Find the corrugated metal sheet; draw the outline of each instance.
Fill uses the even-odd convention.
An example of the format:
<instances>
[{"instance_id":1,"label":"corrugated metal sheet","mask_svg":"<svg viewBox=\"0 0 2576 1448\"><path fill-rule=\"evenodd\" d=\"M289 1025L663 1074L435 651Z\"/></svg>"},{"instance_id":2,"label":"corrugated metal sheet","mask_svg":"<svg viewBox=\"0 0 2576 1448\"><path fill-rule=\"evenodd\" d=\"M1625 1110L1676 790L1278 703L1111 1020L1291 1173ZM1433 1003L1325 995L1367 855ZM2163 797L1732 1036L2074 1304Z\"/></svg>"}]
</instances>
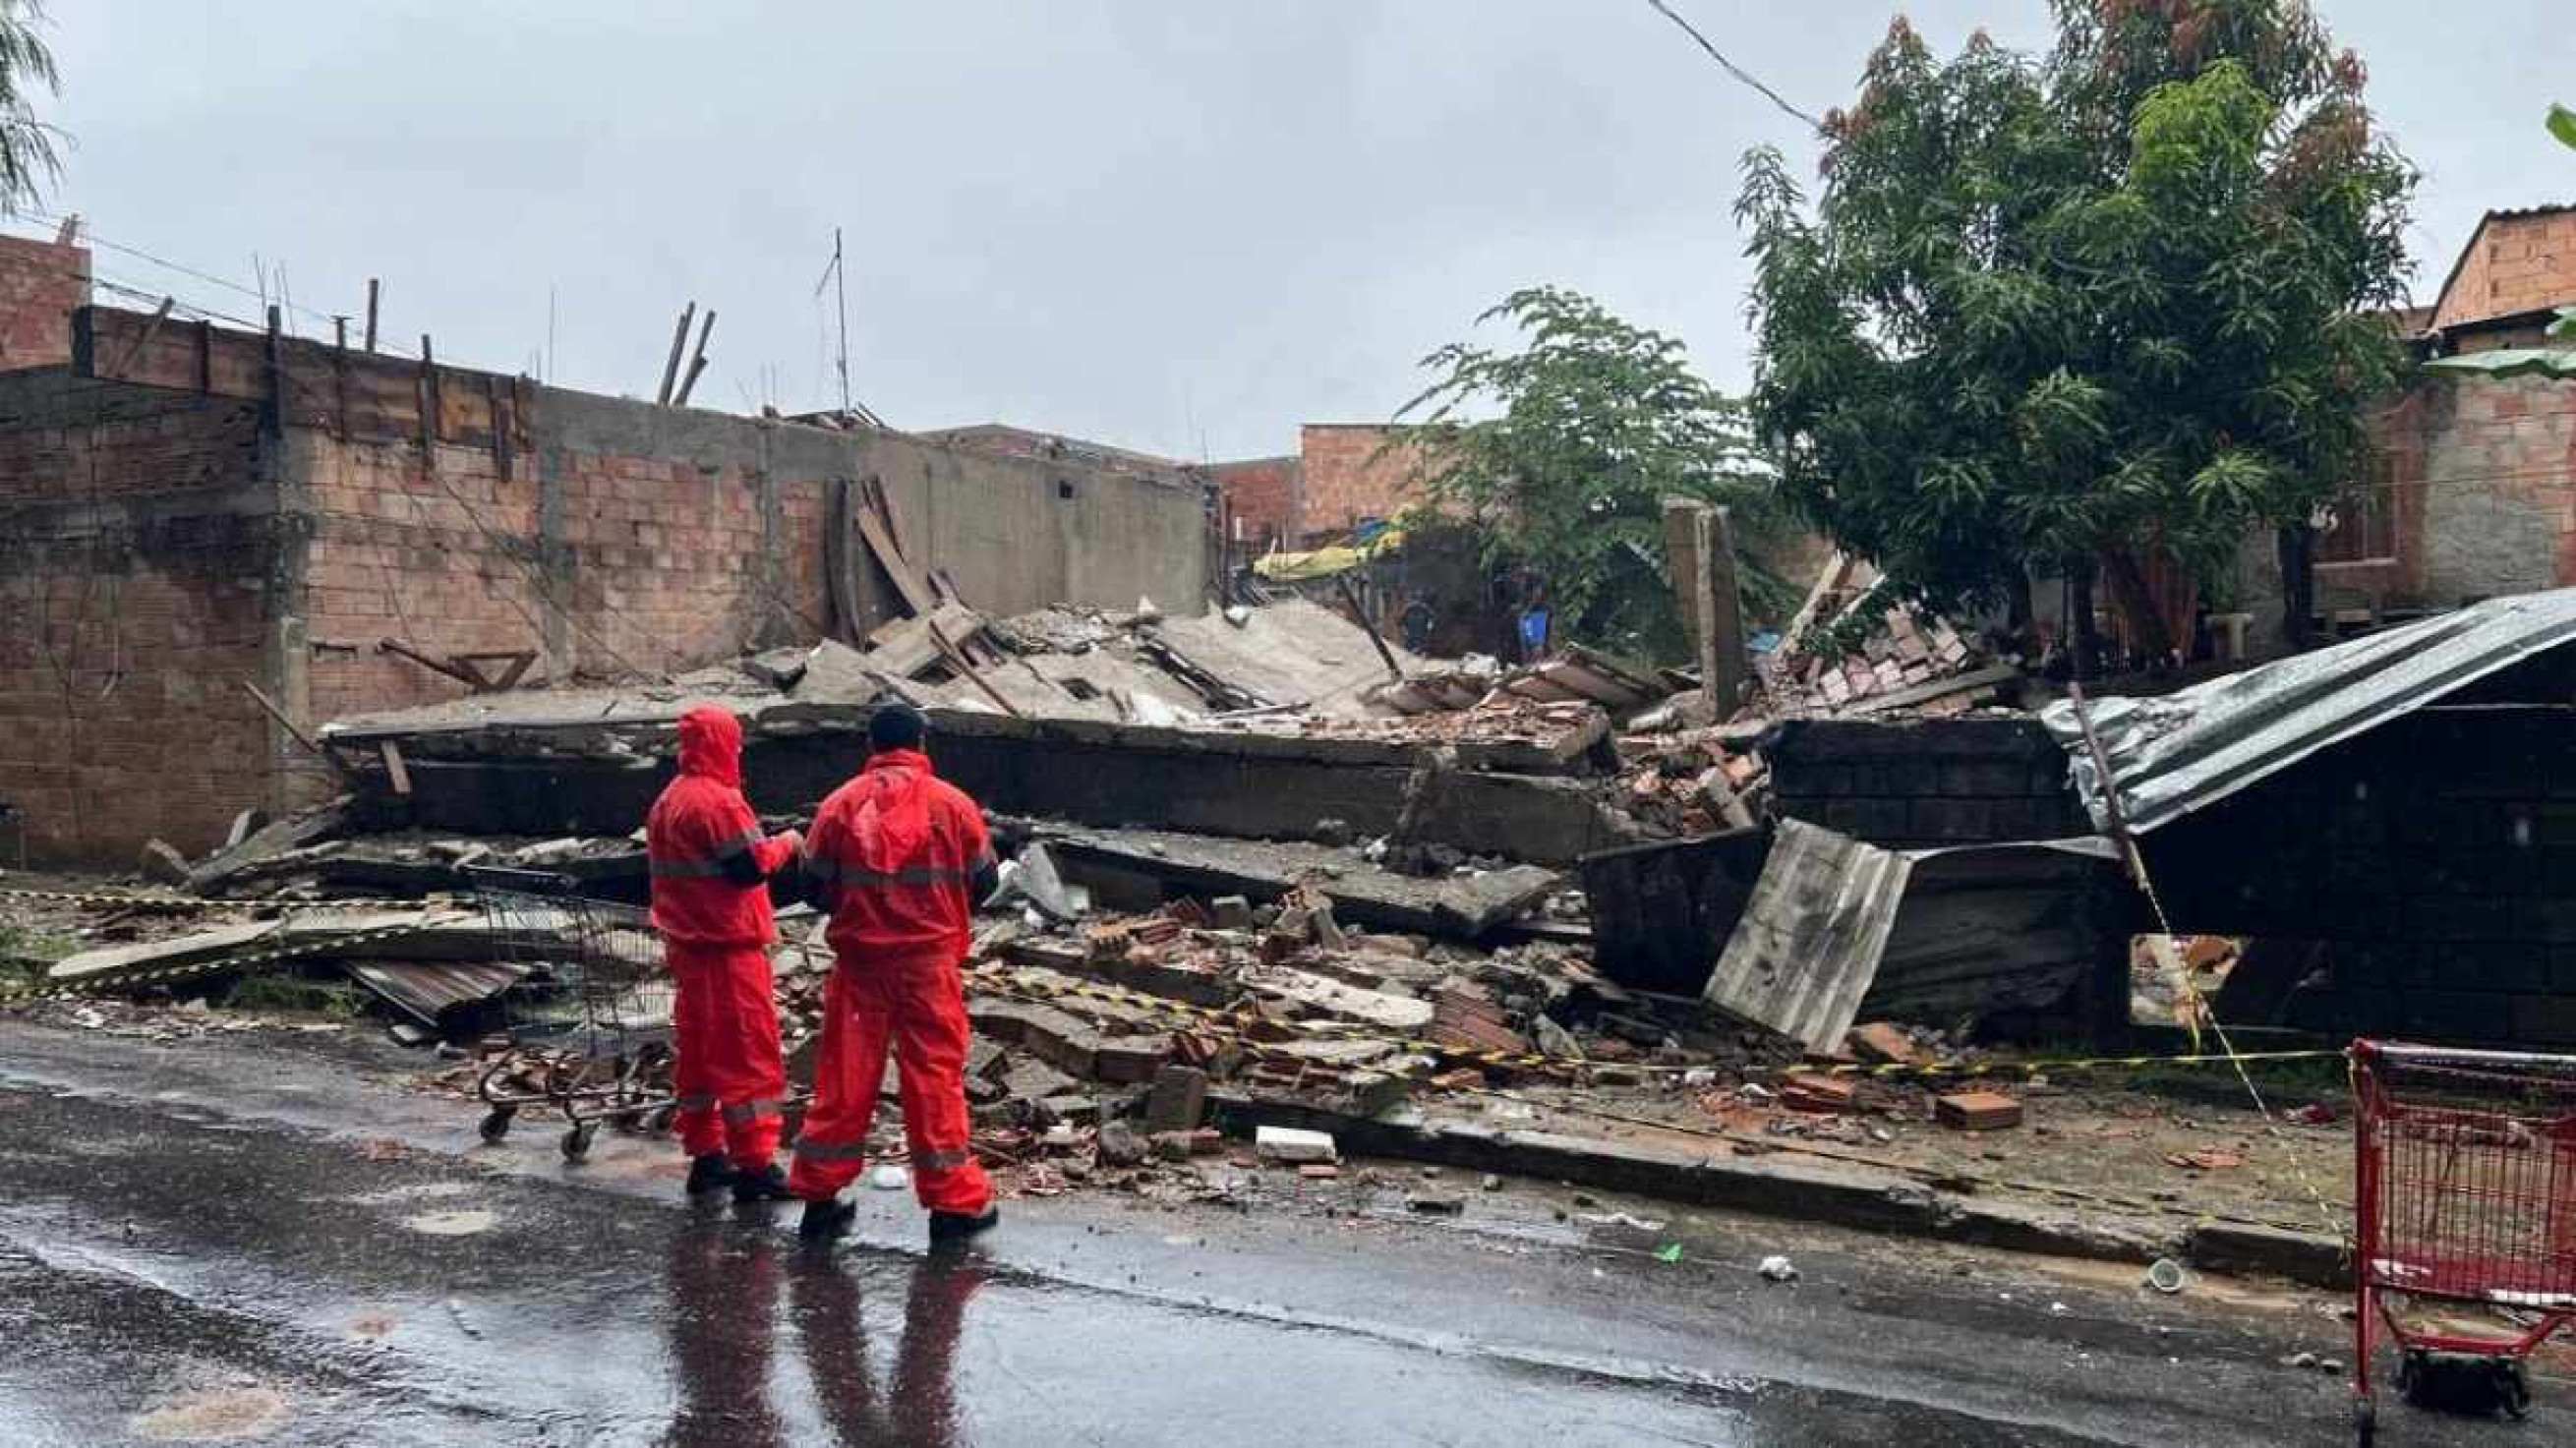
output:
<instances>
[{"instance_id":1,"label":"corrugated metal sheet","mask_svg":"<svg viewBox=\"0 0 2576 1448\"><path fill-rule=\"evenodd\" d=\"M1713 1006L1785 1033L1816 1052L1836 1049L1866 1003L1873 1016L1941 1024L2008 1011L2044 1012L2059 1004L2101 952L2101 932L2091 908L2096 891L2116 876L2120 856L2110 841L2092 837L1902 852L1881 849L1795 819L1784 821L1749 905L1730 938L1703 997Z\"/></svg>"},{"instance_id":2,"label":"corrugated metal sheet","mask_svg":"<svg viewBox=\"0 0 2576 1448\"><path fill-rule=\"evenodd\" d=\"M373 961L352 961L346 966L353 978L362 986L421 1023L435 1026L444 1012L488 1000L517 983L531 967L513 962L471 962L449 963Z\"/></svg>"},{"instance_id":3,"label":"corrugated metal sheet","mask_svg":"<svg viewBox=\"0 0 2576 1448\"><path fill-rule=\"evenodd\" d=\"M2122 819L2133 832L2147 832L2210 805L2307 757L2576 638L2576 588L2490 600L2440 616L2257 667L2160 698L2108 698L2089 700L2089 713L2111 767ZM2072 759L2075 784L2097 826L2109 829L2109 812L2071 700L2045 707L2040 717Z\"/></svg>"},{"instance_id":4,"label":"corrugated metal sheet","mask_svg":"<svg viewBox=\"0 0 2576 1448\"><path fill-rule=\"evenodd\" d=\"M1848 1030L1874 978L1912 863L1905 854L1872 846L1822 827L1793 819L1781 822L1765 867L1702 995L1707 1003L1734 1016L1774 1029L1818 1051L1833 1049Z\"/></svg>"},{"instance_id":5,"label":"corrugated metal sheet","mask_svg":"<svg viewBox=\"0 0 2576 1448\"><path fill-rule=\"evenodd\" d=\"M2504 348L2434 359L2423 364L2429 370L2503 378L2527 377L2576 378L2576 348Z\"/></svg>"}]
</instances>

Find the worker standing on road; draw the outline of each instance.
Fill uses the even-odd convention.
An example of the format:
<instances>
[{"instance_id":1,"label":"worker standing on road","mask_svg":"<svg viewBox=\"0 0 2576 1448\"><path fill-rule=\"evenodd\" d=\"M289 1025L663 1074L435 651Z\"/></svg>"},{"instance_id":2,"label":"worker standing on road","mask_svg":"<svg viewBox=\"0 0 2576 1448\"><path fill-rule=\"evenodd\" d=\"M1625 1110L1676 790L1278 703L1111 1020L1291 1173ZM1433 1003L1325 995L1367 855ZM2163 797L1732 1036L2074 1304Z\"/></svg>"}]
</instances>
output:
<instances>
[{"instance_id":1,"label":"worker standing on road","mask_svg":"<svg viewBox=\"0 0 2576 1448\"><path fill-rule=\"evenodd\" d=\"M768 946L778 938L766 881L795 858L802 840L794 831L764 838L742 788L740 722L727 709L701 704L686 711L679 722L680 773L656 800L645 825L654 923L666 942L667 963L676 981L678 1131L692 1162L686 1189L692 1195L730 1186L737 1201L785 1200L789 1192L775 1161L786 1087Z\"/></svg>"},{"instance_id":2,"label":"worker standing on road","mask_svg":"<svg viewBox=\"0 0 2576 1448\"><path fill-rule=\"evenodd\" d=\"M814 1098L795 1148L790 1188L807 1203L799 1231L810 1240L846 1233L857 1210L838 1196L859 1176L889 1045L898 1066L902 1112L917 1198L930 1211L932 1242L963 1241L997 1222L990 1183L973 1156L963 1074L970 1041L961 974L974 904L994 887L996 867L985 823L973 799L936 777L924 747L926 720L910 705L890 704L875 711L869 729L871 754L860 774L823 801L804 847L804 868L814 900L831 914L826 934L837 956L827 995Z\"/></svg>"}]
</instances>

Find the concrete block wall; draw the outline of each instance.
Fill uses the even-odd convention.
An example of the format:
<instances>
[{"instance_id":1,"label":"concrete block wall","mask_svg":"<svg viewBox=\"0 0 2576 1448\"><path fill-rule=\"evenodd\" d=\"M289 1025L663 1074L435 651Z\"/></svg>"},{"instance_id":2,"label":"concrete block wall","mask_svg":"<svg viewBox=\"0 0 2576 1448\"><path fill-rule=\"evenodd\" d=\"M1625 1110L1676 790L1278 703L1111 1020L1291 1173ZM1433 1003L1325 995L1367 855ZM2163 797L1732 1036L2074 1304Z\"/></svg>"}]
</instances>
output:
<instances>
[{"instance_id":1,"label":"concrete block wall","mask_svg":"<svg viewBox=\"0 0 2576 1448\"><path fill-rule=\"evenodd\" d=\"M142 840L157 836L192 852L218 844L240 808L269 804L278 740L243 683L268 684L279 523L262 475L256 408L243 404L175 406L159 394L83 382L58 369L0 375L0 619L0 798L24 814L30 858L130 865Z\"/></svg>"},{"instance_id":2,"label":"concrete block wall","mask_svg":"<svg viewBox=\"0 0 2576 1448\"><path fill-rule=\"evenodd\" d=\"M1770 767L1775 809L1782 815L1819 824L1878 846L1905 848L2063 838L2094 833L2068 784L2065 754L2035 720L2016 718L1876 721L1865 719L1796 719L1780 724L1762 747Z\"/></svg>"},{"instance_id":3,"label":"concrete block wall","mask_svg":"<svg viewBox=\"0 0 2576 1448\"><path fill-rule=\"evenodd\" d=\"M2576 1046L2576 718L2561 706L2489 706L2419 710L2298 765L2145 838L2144 849L2176 929L2315 943L2323 975L2287 996L2284 1023L2327 1032L2546 1047Z\"/></svg>"}]
</instances>

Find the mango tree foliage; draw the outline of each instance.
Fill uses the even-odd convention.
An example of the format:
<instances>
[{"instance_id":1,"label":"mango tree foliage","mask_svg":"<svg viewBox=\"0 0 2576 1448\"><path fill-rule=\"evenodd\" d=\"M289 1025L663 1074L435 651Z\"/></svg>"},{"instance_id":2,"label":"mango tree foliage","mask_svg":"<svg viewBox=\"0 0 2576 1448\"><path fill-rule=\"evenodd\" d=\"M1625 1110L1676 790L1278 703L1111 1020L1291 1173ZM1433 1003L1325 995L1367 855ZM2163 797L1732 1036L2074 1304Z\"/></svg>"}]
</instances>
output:
<instances>
[{"instance_id":1,"label":"mango tree foliage","mask_svg":"<svg viewBox=\"0 0 2576 1448\"><path fill-rule=\"evenodd\" d=\"M1944 62L1900 19L1866 65L1857 103L1833 115L1813 205L1776 151L1750 155L1738 208L1756 262L1754 419L1790 504L1846 548L1876 560L1902 594L1941 608L2024 601L2031 568L2088 580L2097 561L2145 625L2143 565L2161 557L2211 580L2225 575L2251 529L2282 529L2298 628L2308 519L2359 475L2364 407L2398 378L2404 352L2381 313L2399 303L2408 266L2401 239L2415 173L2369 119L2358 60L2335 51L2304 5L2276 0L2055 0L2058 45L2044 58L2010 52L1981 34Z\"/></svg>"}]
</instances>

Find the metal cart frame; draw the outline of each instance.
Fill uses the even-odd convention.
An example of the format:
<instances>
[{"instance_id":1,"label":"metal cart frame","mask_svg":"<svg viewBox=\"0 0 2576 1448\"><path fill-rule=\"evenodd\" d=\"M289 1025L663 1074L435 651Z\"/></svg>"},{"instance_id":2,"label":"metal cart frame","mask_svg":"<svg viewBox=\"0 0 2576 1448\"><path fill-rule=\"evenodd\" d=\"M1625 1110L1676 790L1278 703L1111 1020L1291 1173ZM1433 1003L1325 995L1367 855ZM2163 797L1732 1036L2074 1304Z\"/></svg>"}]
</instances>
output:
<instances>
[{"instance_id":1,"label":"metal cart frame","mask_svg":"<svg viewBox=\"0 0 2576 1448\"><path fill-rule=\"evenodd\" d=\"M2411 1399L2425 1383L2435 1354L2489 1360L2500 1405L2515 1417L2529 1404L2525 1359L2560 1329L2576 1322L2576 1056L2447 1049L2356 1040L2349 1051L2356 1119L2355 1428L2358 1442L2370 1443L2376 1421L2370 1355L2381 1328L2401 1351L2398 1390ZM2535 1314L2518 1334L2485 1336L2411 1329L2385 1300L2390 1293Z\"/></svg>"}]
</instances>

